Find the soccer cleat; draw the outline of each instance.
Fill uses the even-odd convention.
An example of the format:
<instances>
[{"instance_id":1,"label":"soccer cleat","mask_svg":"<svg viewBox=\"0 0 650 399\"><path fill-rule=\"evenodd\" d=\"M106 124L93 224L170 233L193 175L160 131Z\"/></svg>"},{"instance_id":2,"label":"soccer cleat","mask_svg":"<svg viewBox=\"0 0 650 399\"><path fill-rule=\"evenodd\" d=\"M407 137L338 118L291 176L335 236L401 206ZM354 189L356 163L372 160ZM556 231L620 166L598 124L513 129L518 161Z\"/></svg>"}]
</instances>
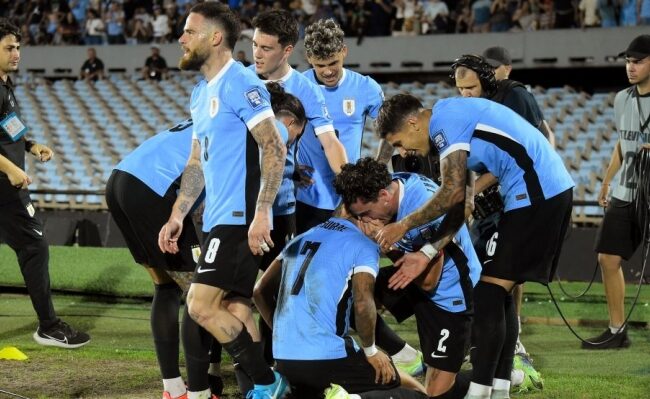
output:
<instances>
[{"instance_id":1,"label":"soccer cleat","mask_svg":"<svg viewBox=\"0 0 650 399\"><path fill-rule=\"evenodd\" d=\"M521 393L530 392L543 389L544 383L540 373L532 366L532 361L527 354L516 354L513 363L513 369L523 371L524 375L523 381L517 386L512 385L512 392L517 393Z\"/></svg>"},{"instance_id":2,"label":"soccer cleat","mask_svg":"<svg viewBox=\"0 0 650 399\"><path fill-rule=\"evenodd\" d=\"M631 342L627 334L627 328L624 328L623 330L616 334L611 333L610 329L608 327L603 333L596 337L588 339L589 342L582 342L582 349L615 349L626 348L630 346Z\"/></svg>"},{"instance_id":3,"label":"soccer cleat","mask_svg":"<svg viewBox=\"0 0 650 399\"><path fill-rule=\"evenodd\" d=\"M510 378L511 383L511 387L518 386L520 386L524 381L525 377L525 373L521 370L513 368L511 372L511 380Z\"/></svg>"},{"instance_id":4,"label":"soccer cleat","mask_svg":"<svg viewBox=\"0 0 650 399\"><path fill-rule=\"evenodd\" d=\"M324 399L349 399L349 396L350 397L348 393L344 388L339 385L331 383L329 388L325 389L324 394Z\"/></svg>"},{"instance_id":5,"label":"soccer cleat","mask_svg":"<svg viewBox=\"0 0 650 399\"><path fill-rule=\"evenodd\" d=\"M273 371L275 378L275 382L271 384L267 385L254 385L254 389L248 392L246 399L281 399L285 397L290 392L290 388L286 379L282 375L275 371Z\"/></svg>"},{"instance_id":6,"label":"soccer cleat","mask_svg":"<svg viewBox=\"0 0 650 399\"><path fill-rule=\"evenodd\" d=\"M173 398L170 393L164 390L162 399L187 399L187 393L185 393L180 396Z\"/></svg>"},{"instance_id":7,"label":"soccer cleat","mask_svg":"<svg viewBox=\"0 0 650 399\"><path fill-rule=\"evenodd\" d=\"M91 341L89 335L83 332L77 331L63 321L59 320L55 325L47 329L41 329L40 326L33 335L34 340L38 343L42 345L71 349L80 347Z\"/></svg>"},{"instance_id":8,"label":"soccer cleat","mask_svg":"<svg viewBox=\"0 0 650 399\"><path fill-rule=\"evenodd\" d=\"M395 366L400 370L414 377L424 374L424 369L423 356L422 352L418 350L416 358L410 362L406 362L394 361Z\"/></svg>"}]
</instances>

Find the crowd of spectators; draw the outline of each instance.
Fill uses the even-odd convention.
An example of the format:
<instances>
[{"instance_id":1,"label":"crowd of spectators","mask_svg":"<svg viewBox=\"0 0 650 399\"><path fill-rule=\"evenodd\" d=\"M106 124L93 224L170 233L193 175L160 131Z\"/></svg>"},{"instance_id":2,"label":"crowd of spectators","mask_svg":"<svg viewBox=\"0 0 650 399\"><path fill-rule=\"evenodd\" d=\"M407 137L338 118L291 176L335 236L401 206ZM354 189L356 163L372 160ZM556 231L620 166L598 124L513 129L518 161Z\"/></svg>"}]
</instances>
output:
<instances>
[{"instance_id":1,"label":"crowd of spectators","mask_svg":"<svg viewBox=\"0 0 650 399\"><path fill-rule=\"evenodd\" d=\"M221 0L239 13L244 26L244 34L251 33L251 20L258 12L270 8L288 8L300 22L301 33L308 24L320 18L336 18L348 36L364 36L413 35L449 33L525 31L566 28L581 28L650 25L650 0ZM188 11L199 0L0 0L0 16L9 17L22 28L24 44L86 44L90 45L117 44L167 43L175 41L181 34Z\"/></svg>"}]
</instances>

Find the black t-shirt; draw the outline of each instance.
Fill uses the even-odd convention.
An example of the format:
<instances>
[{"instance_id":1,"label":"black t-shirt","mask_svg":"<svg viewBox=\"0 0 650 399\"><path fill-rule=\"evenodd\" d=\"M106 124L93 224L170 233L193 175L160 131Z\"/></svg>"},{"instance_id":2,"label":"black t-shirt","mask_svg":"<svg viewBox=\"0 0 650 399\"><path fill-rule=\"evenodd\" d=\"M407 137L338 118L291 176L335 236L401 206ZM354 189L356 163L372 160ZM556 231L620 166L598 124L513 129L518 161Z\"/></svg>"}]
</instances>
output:
<instances>
[{"instance_id":1,"label":"black t-shirt","mask_svg":"<svg viewBox=\"0 0 650 399\"><path fill-rule=\"evenodd\" d=\"M104 70L104 65L102 61L98 58L96 58L93 60L87 59L83 64L81 68L81 70L87 74L90 74L100 70Z\"/></svg>"},{"instance_id":2,"label":"black t-shirt","mask_svg":"<svg viewBox=\"0 0 650 399\"><path fill-rule=\"evenodd\" d=\"M524 85L519 82L508 80L503 80L498 83L497 93L491 99L510 108L525 119L539 130L548 138L547 134L541 130L541 126L544 119L543 114L533 95L526 89Z\"/></svg>"},{"instance_id":3,"label":"black t-shirt","mask_svg":"<svg viewBox=\"0 0 650 399\"><path fill-rule=\"evenodd\" d=\"M145 65L148 69L149 79L156 79L161 80L161 74L162 70L166 69L167 65L166 60L162 57L158 56L158 57L149 56L145 61Z\"/></svg>"},{"instance_id":4,"label":"black t-shirt","mask_svg":"<svg viewBox=\"0 0 650 399\"><path fill-rule=\"evenodd\" d=\"M24 171L25 169L25 141L24 137L14 142L7 132L0 126L0 154L8 159ZM21 117L17 101L14 94L13 84L9 76L6 83L0 78L0 122L13 113L20 119ZM12 186L6 174L0 171L0 204L8 203L28 195L28 190L20 190ZM21 119L21 123L25 124L25 121Z\"/></svg>"}]
</instances>

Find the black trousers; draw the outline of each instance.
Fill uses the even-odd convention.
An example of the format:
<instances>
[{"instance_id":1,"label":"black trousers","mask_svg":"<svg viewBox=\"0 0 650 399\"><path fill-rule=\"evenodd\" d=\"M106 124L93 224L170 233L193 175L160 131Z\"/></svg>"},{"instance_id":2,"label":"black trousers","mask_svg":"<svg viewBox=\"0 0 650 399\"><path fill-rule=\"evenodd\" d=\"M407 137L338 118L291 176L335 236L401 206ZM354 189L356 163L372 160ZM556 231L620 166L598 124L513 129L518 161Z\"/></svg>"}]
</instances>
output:
<instances>
[{"instance_id":1,"label":"black trousers","mask_svg":"<svg viewBox=\"0 0 650 399\"><path fill-rule=\"evenodd\" d=\"M58 319L55 313L51 297L49 271L48 267L49 259L49 250L41 221L35 217L33 206L29 197L0 205L0 235L7 244L15 251L24 281L41 327L47 328L56 323Z\"/></svg>"}]
</instances>

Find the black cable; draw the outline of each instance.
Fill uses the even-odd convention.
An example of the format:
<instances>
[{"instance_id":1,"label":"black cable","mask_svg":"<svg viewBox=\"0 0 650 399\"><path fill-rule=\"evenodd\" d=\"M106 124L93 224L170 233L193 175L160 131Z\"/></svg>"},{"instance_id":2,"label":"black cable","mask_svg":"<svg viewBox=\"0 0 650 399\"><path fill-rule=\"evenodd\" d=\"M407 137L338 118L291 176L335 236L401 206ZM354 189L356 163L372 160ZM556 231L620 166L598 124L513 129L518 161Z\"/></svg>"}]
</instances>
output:
<instances>
[{"instance_id":1,"label":"black cable","mask_svg":"<svg viewBox=\"0 0 650 399\"><path fill-rule=\"evenodd\" d=\"M23 399L31 399L24 396L14 393L0 389L0 393L3 394L5 394L9 396L18 398Z\"/></svg>"}]
</instances>

